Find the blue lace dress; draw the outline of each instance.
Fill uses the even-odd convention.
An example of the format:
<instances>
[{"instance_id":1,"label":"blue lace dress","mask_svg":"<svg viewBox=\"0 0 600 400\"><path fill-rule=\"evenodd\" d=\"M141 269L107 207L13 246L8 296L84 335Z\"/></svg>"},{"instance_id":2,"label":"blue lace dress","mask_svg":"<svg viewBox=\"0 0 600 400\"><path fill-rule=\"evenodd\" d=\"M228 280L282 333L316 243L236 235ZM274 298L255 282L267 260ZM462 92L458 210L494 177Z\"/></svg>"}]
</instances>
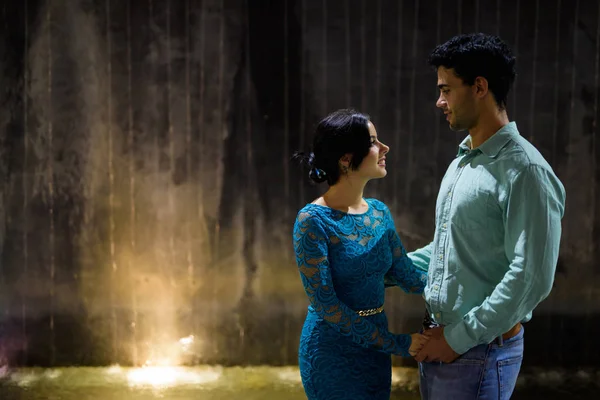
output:
<instances>
[{"instance_id":1,"label":"blue lace dress","mask_svg":"<svg viewBox=\"0 0 600 400\"><path fill-rule=\"evenodd\" d=\"M309 400L362 399L389 399L391 388L391 355L409 356L408 351L411 341L409 334L393 334L388 331L388 323L385 312L365 317L360 317L356 311L376 308L383 305L385 294L384 282L396 284L408 293L422 293L426 282L426 273L414 267L397 234L393 220L386 205L376 199L366 199L370 209L362 214L349 214L320 205L308 204L298 213L294 228L293 237L297 263L302 281L310 302L300 341L299 352L299 367L304 388Z\"/></svg>"}]
</instances>

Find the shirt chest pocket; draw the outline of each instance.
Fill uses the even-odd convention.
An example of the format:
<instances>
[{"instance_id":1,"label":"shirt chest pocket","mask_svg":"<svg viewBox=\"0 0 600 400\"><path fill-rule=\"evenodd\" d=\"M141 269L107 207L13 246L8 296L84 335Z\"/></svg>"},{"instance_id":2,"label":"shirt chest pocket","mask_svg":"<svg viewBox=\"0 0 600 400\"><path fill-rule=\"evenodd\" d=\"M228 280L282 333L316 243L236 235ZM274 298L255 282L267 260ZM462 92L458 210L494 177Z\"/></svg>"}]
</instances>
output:
<instances>
[{"instance_id":1,"label":"shirt chest pocket","mask_svg":"<svg viewBox=\"0 0 600 400\"><path fill-rule=\"evenodd\" d=\"M453 194L450 207L450 220L454 228L458 228L465 231L490 230L498 230L498 227L502 225L502 211L498 204L497 197L492 186L486 178L485 174L477 173L465 173L461 178L453 189Z\"/></svg>"}]
</instances>

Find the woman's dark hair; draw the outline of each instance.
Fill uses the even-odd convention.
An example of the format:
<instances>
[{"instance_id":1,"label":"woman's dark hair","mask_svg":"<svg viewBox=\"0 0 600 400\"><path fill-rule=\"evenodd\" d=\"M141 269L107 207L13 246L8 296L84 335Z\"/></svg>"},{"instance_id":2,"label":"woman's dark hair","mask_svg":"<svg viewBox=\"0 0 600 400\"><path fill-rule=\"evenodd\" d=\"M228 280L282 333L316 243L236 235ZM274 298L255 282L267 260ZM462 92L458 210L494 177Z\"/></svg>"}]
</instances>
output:
<instances>
[{"instance_id":1,"label":"woman's dark hair","mask_svg":"<svg viewBox=\"0 0 600 400\"><path fill-rule=\"evenodd\" d=\"M428 63L437 70L441 66L455 71L456 75L469 85L473 85L477 77L484 77L488 82L488 87L500 109L505 109L508 93L516 77L515 58L507 44L498 37L481 33L459 35L436 47L429 56Z\"/></svg>"},{"instance_id":2,"label":"woman's dark hair","mask_svg":"<svg viewBox=\"0 0 600 400\"><path fill-rule=\"evenodd\" d=\"M309 178L318 183L326 181L329 185L333 185L339 181L340 175L339 160L346 154L353 154L349 165L351 169L356 170L370 150L371 142L368 124L369 116L352 109L342 109L334 112L322 119L316 128L312 149L310 153L298 152L294 154L293 159L306 166L310 169Z\"/></svg>"}]
</instances>

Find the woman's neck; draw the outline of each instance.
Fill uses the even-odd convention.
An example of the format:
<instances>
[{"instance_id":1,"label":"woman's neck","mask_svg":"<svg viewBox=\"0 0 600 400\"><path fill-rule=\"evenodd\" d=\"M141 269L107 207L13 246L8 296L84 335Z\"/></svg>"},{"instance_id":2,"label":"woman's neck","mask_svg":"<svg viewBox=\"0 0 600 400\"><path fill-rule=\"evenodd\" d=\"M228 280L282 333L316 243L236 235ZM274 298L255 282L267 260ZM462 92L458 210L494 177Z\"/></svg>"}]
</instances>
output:
<instances>
[{"instance_id":1,"label":"woman's neck","mask_svg":"<svg viewBox=\"0 0 600 400\"><path fill-rule=\"evenodd\" d=\"M341 177L339 182L329 188L329 189L322 197L327 206L346 212L353 212L360 213L365 211L365 207L368 207L363 198L363 193L366 182L358 182L348 178L349 177Z\"/></svg>"}]
</instances>

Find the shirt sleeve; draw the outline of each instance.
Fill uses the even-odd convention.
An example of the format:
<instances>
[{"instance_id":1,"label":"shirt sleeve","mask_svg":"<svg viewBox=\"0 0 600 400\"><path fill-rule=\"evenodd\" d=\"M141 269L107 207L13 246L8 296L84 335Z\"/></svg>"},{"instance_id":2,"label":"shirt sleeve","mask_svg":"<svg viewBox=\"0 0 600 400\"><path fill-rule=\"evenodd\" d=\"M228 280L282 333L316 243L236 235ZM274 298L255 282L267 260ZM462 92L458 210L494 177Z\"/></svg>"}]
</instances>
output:
<instances>
[{"instance_id":1,"label":"shirt sleeve","mask_svg":"<svg viewBox=\"0 0 600 400\"><path fill-rule=\"evenodd\" d=\"M386 330L381 330L374 324L351 309L338 298L333 285L328 257L328 243L326 233L322 226L318 217L307 213L300 213L295 223L293 237L297 263L304 288L315 313L342 335L350 337L352 341L365 348L372 348L388 354L394 354L409 357L408 351L411 344L411 337L407 334L393 334Z\"/></svg>"},{"instance_id":2,"label":"shirt sleeve","mask_svg":"<svg viewBox=\"0 0 600 400\"><path fill-rule=\"evenodd\" d=\"M400 287L407 293L422 294L427 282L427 272L416 267L413 262L408 256L397 232L394 221L389 211L386 207L384 216L392 255L392 265L385 277L385 283L387 287L393 284Z\"/></svg>"},{"instance_id":3,"label":"shirt sleeve","mask_svg":"<svg viewBox=\"0 0 600 400\"><path fill-rule=\"evenodd\" d=\"M460 322L446 326L444 333L447 342L454 351L460 354L479 344L489 343L525 318L551 291L558 257L561 232L561 220L564 213L565 195L564 187L553 173L540 166L533 165L524 169L512 179L504 212L504 240L506 257L510 262L509 269L490 295L482 304L469 311Z\"/></svg>"},{"instance_id":4,"label":"shirt sleeve","mask_svg":"<svg viewBox=\"0 0 600 400\"><path fill-rule=\"evenodd\" d=\"M431 258L433 241L429 243L429 244L421 248L407 254L412 261L415 267L423 271L428 271L429 266Z\"/></svg>"}]
</instances>

